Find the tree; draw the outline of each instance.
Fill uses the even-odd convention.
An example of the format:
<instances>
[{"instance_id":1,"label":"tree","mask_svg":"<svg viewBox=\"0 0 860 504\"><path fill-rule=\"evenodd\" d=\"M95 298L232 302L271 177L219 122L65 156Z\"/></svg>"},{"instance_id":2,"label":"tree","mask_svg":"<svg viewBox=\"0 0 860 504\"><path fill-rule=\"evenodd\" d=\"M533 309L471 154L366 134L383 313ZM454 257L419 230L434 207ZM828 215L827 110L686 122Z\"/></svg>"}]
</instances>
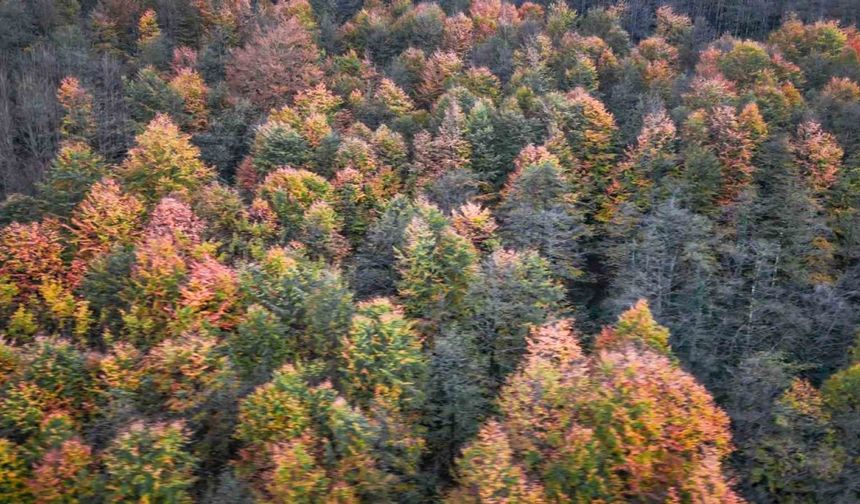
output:
<instances>
[{"instance_id":1,"label":"tree","mask_svg":"<svg viewBox=\"0 0 860 504\"><path fill-rule=\"evenodd\" d=\"M91 186L105 175L106 170L104 159L89 148L84 142L67 142L62 144L45 179L40 185L41 198L45 200L49 209L56 214L65 216L77 203L81 201Z\"/></svg>"},{"instance_id":2,"label":"tree","mask_svg":"<svg viewBox=\"0 0 860 504\"><path fill-rule=\"evenodd\" d=\"M383 397L386 401L406 409L416 409L421 403L421 391L426 372L427 364L421 348L421 341L408 320L404 318L401 309L384 298L378 298L359 304L349 333L342 342L342 356L339 365L340 380L347 398L365 407L377 396Z\"/></svg>"},{"instance_id":3,"label":"tree","mask_svg":"<svg viewBox=\"0 0 860 504\"><path fill-rule=\"evenodd\" d=\"M168 48L166 44L166 40L159 26L156 11L152 9L147 9L140 17L137 27L138 36L137 43L138 57L146 64L150 64L159 67L164 66L169 58Z\"/></svg>"},{"instance_id":4,"label":"tree","mask_svg":"<svg viewBox=\"0 0 860 504\"><path fill-rule=\"evenodd\" d=\"M598 216L600 220L609 221L620 204L625 201L630 201L640 209L647 210L654 200L653 186L666 176L673 175L676 168L677 157L675 153L676 129L674 124L662 109L644 117L643 126L635 145L628 148L625 160L617 165L611 172L612 180L606 189L607 199Z\"/></svg>"},{"instance_id":5,"label":"tree","mask_svg":"<svg viewBox=\"0 0 860 504\"><path fill-rule=\"evenodd\" d=\"M648 300L649 310L675 330L674 352L695 369L714 369L713 359L719 353L714 346L719 339L703 321L707 320L708 298L713 291L717 265L717 259L714 249L712 224L704 217L684 208L674 197L660 203L645 215L625 206L614 216L613 226L604 244L607 248L602 254L612 275L610 294L605 305L614 312L625 309L643 298Z\"/></svg>"},{"instance_id":6,"label":"tree","mask_svg":"<svg viewBox=\"0 0 860 504\"><path fill-rule=\"evenodd\" d=\"M825 482L834 482L838 477L845 462L845 453L836 439L829 412L826 408L820 392L804 379L794 379L788 388L776 399L773 410L773 423L766 432L754 439L755 451L751 457L755 462L753 483L768 488L769 492L781 499L803 501L825 493Z\"/></svg>"},{"instance_id":7,"label":"tree","mask_svg":"<svg viewBox=\"0 0 860 504\"><path fill-rule=\"evenodd\" d=\"M205 403L232 386L231 382L235 379L227 357L222 354L217 341L214 337L204 332L188 332L177 338L165 340L152 348L141 363L142 389L146 405L154 411L167 411L174 414L198 411Z\"/></svg>"},{"instance_id":8,"label":"tree","mask_svg":"<svg viewBox=\"0 0 860 504\"><path fill-rule=\"evenodd\" d=\"M41 283L47 280L57 280L62 278L65 269L61 255L63 251L58 223L52 220L27 224L13 223L0 230L0 275L13 283L22 297L36 291Z\"/></svg>"},{"instance_id":9,"label":"tree","mask_svg":"<svg viewBox=\"0 0 860 504\"><path fill-rule=\"evenodd\" d=\"M149 204L175 191L192 191L203 186L212 180L214 176L213 170L200 161L198 148L193 145L189 136L182 133L167 115L159 114L148 124L146 128L135 140L136 146L130 150L127 157L118 170L118 174L126 189L144 198Z\"/></svg>"},{"instance_id":10,"label":"tree","mask_svg":"<svg viewBox=\"0 0 860 504\"><path fill-rule=\"evenodd\" d=\"M494 420L490 420L482 427L477 440L468 445L458 463L457 477L458 487L447 497L446 502L454 503L521 504L540 504L546 502L543 496L544 490L538 485L529 481L523 468L514 461L512 450L502 426Z\"/></svg>"},{"instance_id":11,"label":"tree","mask_svg":"<svg viewBox=\"0 0 860 504\"><path fill-rule=\"evenodd\" d=\"M61 132L65 140L86 142L91 141L95 135L95 121L93 107L93 97L81 84L75 76L68 76L62 80L57 91L57 98L64 110L64 116L62 120Z\"/></svg>"},{"instance_id":12,"label":"tree","mask_svg":"<svg viewBox=\"0 0 860 504\"><path fill-rule=\"evenodd\" d=\"M394 198L385 205L380 215L369 227L353 259L354 263L351 284L360 296L377 295L390 295L396 292L395 287L398 277L396 266L396 251L402 248L405 237L404 232L417 211L414 204L402 195Z\"/></svg>"},{"instance_id":13,"label":"tree","mask_svg":"<svg viewBox=\"0 0 860 504\"><path fill-rule=\"evenodd\" d=\"M287 330L278 318L269 310L258 304L252 304L247 309L242 319L228 339L228 344L232 361L247 379L253 383L268 381L270 373L279 368L298 354L296 342L285 336Z\"/></svg>"},{"instance_id":14,"label":"tree","mask_svg":"<svg viewBox=\"0 0 860 504\"><path fill-rule=\"evenodd\" d=\"M137 129L142 129L156 117L160 114L167 114L181 122L187 121L184 110L184 104L182 96L164 79L157 69L152 66L147 66L139 70L135 78L128 81L124 87L128 109Z\"/></svg>"},{"instance_id":15,"label":"tree","mask_svg":"<svg viewBox=\"0 0 860 504\"><path fill-rule=\"evenodd\" d=\"M249 265L240 271L240 284L243 294L250 302L260 304L276 315L283 329L284 344L293 353L304 360L327 359L329 364L334 366L333 357L337 354L342 337L348 332L353 312L352 294L346 287L337 270L302 256L301 251L290 251L280 248L273 248L268 251L258 264Z\"/></svg>"},{"instance_id":16,"label":"tree","mask_svg":"<svg viewBox=\"0 0 860 504\"><path fill-rule=\"evenodd\" d=\"M180 287L187 276L188 266L178 243L170 236L154 236L143 241L134 251L135 259L130 281L120 296L129 304L127 309L121 310L124 328L131 342L141 346L152 346L169 336L176 306L180 298Z\"/></svg>"},{"instance_id":17,"label":"tree","mask_svg":"<svg viewBox=\"0 0 860 504\"><path fill-rule=\"evenodd\" d=\"M96 407L96 391L92 369L93 362L88 362L86 356L68 341L53 337L40 337L35 340L22 360L20 368L9 378L1 403L0 421L7 429L13 429L16 434L25 438L38 433L42 423L52 412L63 411L76 422L85 421Z\"/></svg>"},{"instance_id":18,"label":"tree","mask_svg":"<svg viewBox=\"0 0 860 504\"><path fill-rule=\"evenodd\" d=\"M222 264L210 255L206 255L191 262L187 283L180 289L180 306L177 310L176 317L177 330L198 330L213 329L225 331L233 329L239 317L238 304L239 285L236 271Z\"/></svg>"},{"instance_id":19,"label":"tree","mask_svg":"<svg viewBox=\"0 0 860 504\"><path fill-rule=\"evenodd\" d=\"M700 109L689 116L685 125L688 139L692 143L699 143L711 151L720 163L720 187L717 201L724 205L734 203L751 183L755 167L752 161L756 150L767 136L767 126L764 122L756 105L752 103L744 107L739 113L731 106L718 106L708 112Z\"/></svg>"},{"instance_id":20,"label":"tree","mask_svg":"<svg viewBox=\"0 0 860 504\"><path fill-rule=\"evenodd\" d=\"M93 466L95 458L90 447L77 438L64 440L60 446L45 453L33 470L33 477L27 484L37 502L79 502L94 498L96 494L96 473Z\"/></svg>"},{"instance_id":21,"label":"tree","mask_svg":"<svg viewBox=\"0 0 860 504\"><path fill-rule=\"evenodd\" d=\"M451 217L451 224L458 234L470 240L475 247L480 250L493 249L497 242L493 233L499 228L489 209L484 208L477 204L470 202L463 205L454 211Z\"/></svg>"},{"instance_id":22,"label":"tree","mask_svg":"<svg viewBox=\"0 0 860 504\"><path fill-rule=\"evenodd\" d=\"M271 119L257 129L251 151L251 155L254 167L258 176L264 177L275 170L282 167L302 168L310 161L311 155L310 146L294 127L284 122Z\"/></svg>"},{"instance_id":23,"label":"tree","mask_svg":"<svg viewBox=\"0 0 860 504\"><path fill-rule=\"evenodd\" d=\"M193 502L190 491L195 479L194 470L198 460L184 449L190 440L182 422L164 423L145 423L137 420L118 434L111 442L102 456L107 476L105 484L106 498L111 502L125 502L129 500L156 502Z\"/></svg>"},{"instance_id":24,"label":"tree","mask_svg":"<svg viewBox=\"0 0 860 504\"><path fill-rule=\"evenodd\" d=\"M814 192L822 192L827 190L835 183L840 171L840 167L844 153L834 137L830 134L822 130L821 125L815 122L809 121L799 125L795 139L791 146L796 159Z\"/></svg>"},{"instance_id":25,"label":"tree","mask_svg":"<svg viewBox=\"0 0 860 504\"><path fill-rule=\"evenodd\" d=\"M428 61L422 71L420 77L421 81L418 86L417 93L422 103L427 104L431 103L442 94L462 68L463 63L455 53L436 51Z\"/></svg>"},{"instance_id":26,"label":"tree","mask_svg":"<svg viewBox=\"0 0 860 504\"><path fill-rule=\"evenodd\" d=\"M554 275L566 280L571 280L581 275L583 248L579 241L590 234L572 188L562 175L557 164L552 161L547 161L537 164L529 165L511 174L499 209L500 231L504 244L516 250L535 249L551 263Z\"/></svg>"},{"instance_id":27,"label":"tree","mask_svg":"<svg viewBox=\"0 0 860 504\"><path fill-rule=\"evenodd\" d=\"M299 92L314 85L321 80L322 74L317 64L319 57L319 51L307 29L295 18L290 18L268 31L256 33L250 41L243 47L234 51L227 69L227 81L232 92L247 98L259 108L265 110L283 104Z\"/></svg>"},{"instance_id":28,"label":"tree","mask_svg":"<svg viewBox=\"0 0 860 504\"><path fill-rule=\"evenodd\" d=\"M326 496L336 502L341 498L353 503L359 494L368 499L386 498L387 486L394 482L378 468L372 452L376 435L367 418L339 397L327 382L316 385L309 385L317 371L312 368L300 369L287 365L275 373L271 382L259 387L241 402L236 436L244 445L237 465L241 476L254 482L254 490L260 498L278 502L290 498L313 500L314 496ZM257 468L273 468L264 472L261 479L257 474ZM320 456L324 447L328 457Z\"/></svg>"},{"instance_id":29,"label":"tree","mask_svg":"<svg viewBox=\"0 0 860 504\"><path fill-rule=\"evenodd\" d=\"M341 233L342 224L340 217L330 205L324 201L316 201L304 212L300 237L301 241L308 247L308 255L313 259L322 259L337 264L349 254L349 245L346 239Z\"/></svg>"},{"instance_id":30,"label":"tree","mask_svg":"<svg viewBox=\"0 0 860 504\"><path fill-rule=\"evenodd\" d=\"M602 102L588 94L584 89L578 88L565 95L551 94L547 97L553 108L553 119L566 140L568 148L574 153L574 168L579 176L584 178L585 185L594 184L598 190L605 187L608 182L606 176L615 157L615 147L617 128L614 117L605 107Z\"/></svg>"},{"instance_id":31,"label":"tree","mask_svg":"<svg viewBox=\"0 0 860 504\"><path fill-rule=\"evenodd\" d=\"M468 166L471 154L469 142L464 138L465 119L456 101L452 100L445 110L445 114L436 136L431 144L431 149L435 167L439 174Z\"/></svg>"},{"instance_id":32,"label":"tree","mask_svg":"<svg viewBox=\"0 0 860 504\"><path fill-rule=\"evenodd\" d=\"M112 246L129 244L139 235L141 219L144 209L143 205L135 196L124 194L118 184L111 179L105 179L94 184L72 215L71 224L72 241L76 247L76 259L87 261L110 250Z\"/></svg>"},{"instance_id":33,"label":"tree","mask_svg":"<svg viewBox=\"0 0 860 504\"><path fill-rule=\"evenodd\" d=\"M549 263L534 251L517 252L501 249L495 251L483 261L478 277L473 283L468 297L471 305L472 315L467 326L473 330L477 340L478 349L487 361L486 374L494 390L502 385L509 374L516 370L526 349L527 335L532 327L542 325L554 315L563 311L564 291L561 285L553 279Z\"/></svg>"},{"instance_id":34,"label":"tree","mask_svg":"<svg viewBox=\"0 0 860 504\"><path fill-rule=\"evenodd\" d=\"M598 347L594 357L585 358L567 320L541 327L532 333L527 360L500 394L501 429L490 426L496 433L493 446L505 446L499 431L505 435L514 455L513 460L522 460L526 475L533 475L542 483L546 500L639 499L658 502L673 498L721 502L740 502L720 473L720 461L731 451L727 416L715 406L705 389L663 355L629 345L614 350ZM642 334L630 334L635 338L648 338Z\"/></svg>"},{"instance_id":35,"label":"tree","mask_svg":"<svg viewBox=\"0 0 860 504\"><path fill-rule=\"evenodd\" d=\"M472 244L452 230L447 220L435 207L424 204L420 215L414 217L405 230L405 241L402 249L397 250L397 267L400 277L397 287L399 296L403 299L406 314L432 325L451 319L455 319L464 313L467 293L476 271L476 252Z\"/></svg>"},{"instance_id":36,"label":"tree","mask_svg":"<svg viewBox=\"0 0 860 504\"><path fill-rule=\"evenodd\" d=\"M186 127L191 131L200 131L206 128L208 121L208 111L206 102L207 98L208 90L200 74L188 67L184 67L179 69L174 77L170 80L169 84L170 88L174 91L182 98L184 105L184 111L190 119L186 123Z\"/></svg>"},{"instance_id":37,"label":"tree","mask_svg":"<svg viewBox=\"0 0 860 504\"><path fill-rule=\"evenodd\" d=\"M485 100L481 100L472 107L467 118L465 135L470 144L471 156L469 160L470 167L484 179L498 185L506 171L505 161L499 150L500 133L496 131L496 123L494 116L496 112L492 104Z\"/></svg>"},{"instance_id":38,"label":"tree","mask_svg":"<svg viewBox=\"0 0 860 504\"><path fill-rule=\"evenodd\" d=\"M18 502L27 503L33 501L33 496L27 487L27 481L28 473L26 463L19 453L19 448L10 440L4 438L0 440L0 468L4 477L0 481L0 497L9 502Z\"/></svg>"},{"instance_id":39,"label":"tree","mask_svg":"<svg viewBox=\"0 0 860 504\"><path fill-rule=\"evenodd\" d=\"M304 215L316 201L327 202L331 197L333 187L322 177L306 170L289 168L280 168L267 176L257 190L258 196L268 202L280 221L289 236L295 236L299 231L304 219Z\"/></svg>"}]
</instances>

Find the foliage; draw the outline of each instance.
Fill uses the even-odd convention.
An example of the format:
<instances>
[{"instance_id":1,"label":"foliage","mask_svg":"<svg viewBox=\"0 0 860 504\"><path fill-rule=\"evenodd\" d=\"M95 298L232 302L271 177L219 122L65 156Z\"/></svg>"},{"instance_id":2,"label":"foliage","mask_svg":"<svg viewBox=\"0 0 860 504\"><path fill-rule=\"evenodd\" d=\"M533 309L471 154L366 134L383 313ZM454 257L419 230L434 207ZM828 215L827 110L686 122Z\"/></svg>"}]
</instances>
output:
<instances>
[{"instance_id":1,"label":"foliage","mask_svg":"<svg viewBox=\"0 0 860 504\"><path fill-rule=\"evenodd\" d=\"M107 448L103 458L108 477L105 483L106 497L110 502L121 502L129 500L138 500L154 502L191 502L190 488L194 481L195 458L183 448L188 442L188 436L183 425L178 422L149 424L139 421L128 426L115 437Z\"/></svg>"},{"instance_id":2,"label":"foliage","mask_svg":"<svg viewBox=\"0 0 860 504\"><path fill-rule=\"evenodd\" d=\"M283 104L297 93L317 83L321 77L321 71L317 65L318 51L308 30L295 18L289 18L270 30L257 33L244 47L236 49L227 68L227 82L233 91L245 97L263 110Z\"/></svg>"},{"instance_id":3,"label":"foliage","mask_svg":"<svg viewBox=\"0 0 860 504\"><path fill-rule=\"evenodd\" d=\"M841 503L859 500L860 297L860 19L851 2L652 1L512 2L505 0L382 1L120 0L0 0L0 342L0 502L400 503L485 502Z\"/></svg>"},{"instance_id":4,"label":"foliage","mask_svg":"<svg viewBox=\"0 0 860 504\"><path fill-rule=\"evenodd\" d=\"M147 126L143 133L136 137L136 146L130 150L128 156L120 168L118 174L126 189L143 197L146 201L151 203L175 191L199 189L213 178L212 170L199 160L199 151L190 141L190 137L180 132L178 128L168 116L159 113Z\"/></svg>"}]
</instances>

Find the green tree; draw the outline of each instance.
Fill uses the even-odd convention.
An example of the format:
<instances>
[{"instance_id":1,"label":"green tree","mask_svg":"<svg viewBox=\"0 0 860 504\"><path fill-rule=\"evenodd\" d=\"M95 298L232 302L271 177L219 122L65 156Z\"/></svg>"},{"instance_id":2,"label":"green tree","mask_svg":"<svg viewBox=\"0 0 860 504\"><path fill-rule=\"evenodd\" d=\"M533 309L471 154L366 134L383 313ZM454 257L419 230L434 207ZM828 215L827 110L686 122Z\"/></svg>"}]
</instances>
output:
<instances>
[{"instance_id":1,"label":"green tree","mask_svg":"<svg viewBox=\"0 0 860 504\"><path fill-rule=\"evenodd\" d=\"M181 422L148 424L137 420L118 434L111 442L101 457L106 469L105 488L105 497L110 502L125 502L129 501L191 503L192 499L191 488L196 479L194 473L197 462L196 458L185 450L190 438Z\"/></svg>"},{"instance_id":2,"label":"green tree","mask_svg":"<svg viewBox=\"0 0 860 504\"><path fill-rule=\"evenodd\" d=\"M423 383L426 377L427 363L422 351L420 339L398 307L385 298L378 298L358 305L349 334L344 338L339 366L340 381L347 397L359 405L367 406L374 397L380 396L390 403L399 404L401 408L415 409L421 404Z\"/></svg>"},{"instance_id":3,"label":"green tree","mask_svg":"<svg viewBox=\"0 0 860 504\"><path fill-rule=\"evenodd\" d=\"M86 144L78 142L69 142L62 145L47 174L45 179L40 185L41 198L44 199L50 211L59 215L67 215L76 204L82 200L92 184L96 182L106 174L106 168L103 158L91 150Z\"/></svg>"},{"instance_id":4,"label":"green tree","mask_svg":"<svg viewBox=\"0 0 860 504\"><path fill-rule=\"evenodd\" d=\"M420 319L431 326L447 320L455 319L465 313L468 289L476 274L476 251L470 242L456 233L450 226L446 218L435 208L425 203L422 207L421 215L415 216L405 230L405 241L402 248L397 251L397 267L400 277L397 287L399 295L402 299L408 316Z\"/></svg>"},{"instance_id":5,"label":"green tree","mask_svg":"<svg viewBox=\"0 0 860 504\"><path fill-rule=\"evenodd\" d=\"M516 250L535 249L550 262L554 274L563 279L568 280L578 277L582 272L584 250L581 241L591 233L584 223L584 216L571 185L562 174L558 165L551 161L526 166L511 174L499 209L500 233L504 244Z\"/></svg>"}]
</instances>

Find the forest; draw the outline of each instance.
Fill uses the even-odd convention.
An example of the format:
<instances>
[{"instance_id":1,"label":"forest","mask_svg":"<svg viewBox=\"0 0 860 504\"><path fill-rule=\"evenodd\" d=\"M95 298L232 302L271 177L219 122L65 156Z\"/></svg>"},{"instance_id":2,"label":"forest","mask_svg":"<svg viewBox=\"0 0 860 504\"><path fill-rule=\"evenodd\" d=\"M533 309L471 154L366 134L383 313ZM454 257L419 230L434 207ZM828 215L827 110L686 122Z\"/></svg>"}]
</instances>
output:
<instances>
[{"instance_id":1,"label":"forest","mask_svg":"<svg viewBox=\"0 0 860 504\"><path fill-rule=\"evenodd\" d=\"M858 0L516 0L282 0L0 0L0 503L276 504L860 503L860 41Z\"/></svg>"}]
</instances>

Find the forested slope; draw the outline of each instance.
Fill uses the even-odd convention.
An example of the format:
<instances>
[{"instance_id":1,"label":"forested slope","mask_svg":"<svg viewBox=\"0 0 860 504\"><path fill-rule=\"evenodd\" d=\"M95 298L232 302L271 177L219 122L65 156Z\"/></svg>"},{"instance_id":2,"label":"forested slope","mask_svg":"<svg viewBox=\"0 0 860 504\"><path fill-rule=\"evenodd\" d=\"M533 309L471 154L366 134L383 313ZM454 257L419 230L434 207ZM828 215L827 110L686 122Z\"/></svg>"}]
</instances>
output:
<instances>
[{"instance_id":1,"label":"forested slope","mask_svg":"<svg viewBox=\"0 0 860 504\"><path fill-rule=\"evenodd\" d=\"M294 503L857 502L860 498L860 125L860 36L856 1L549 3L453 0L437 3L210 0L0 0L0 288L0 502Z\"/></svg>"}]
</instances>

